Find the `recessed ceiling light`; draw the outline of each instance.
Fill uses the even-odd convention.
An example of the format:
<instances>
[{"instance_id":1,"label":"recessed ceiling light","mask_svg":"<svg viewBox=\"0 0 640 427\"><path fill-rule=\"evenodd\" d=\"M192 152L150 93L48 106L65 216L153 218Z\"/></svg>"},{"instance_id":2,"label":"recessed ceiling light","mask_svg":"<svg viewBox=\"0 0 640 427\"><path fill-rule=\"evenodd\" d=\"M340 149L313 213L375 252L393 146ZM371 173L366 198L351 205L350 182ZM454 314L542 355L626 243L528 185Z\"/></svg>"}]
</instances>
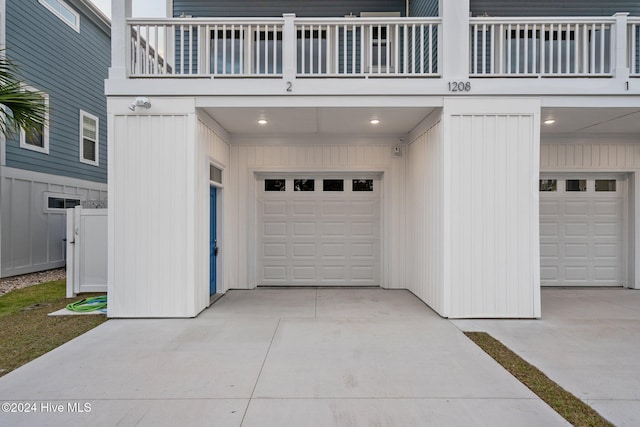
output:
<instances>
[{"instance_id":1,"label":"recessed ceiling light","mask_svg":"<svg viewBox=\"0 0 640 427\"><path fill-rule=\"evenodd\" d=\"M261 125L265 125L269 122L265 119L260 119L256 122L259 122L257 123Z\"/></svg>"},{"instance_id":2,"label":"recessed ceiling light","mask_svg":"<svg viewBox=\"0 0 640 427\"><path fill-rule=\"evenodd\" d=\"M370 122L371 124L376 125L380 123L380 120L378 119L371 119Z\"/></svg>"},{"instance_id":3,"label":"recessed ceiling light","mask_svg":"<svg viewBox=\"0 0 640 427\"><path fill-rule=\"evenodd\" d=\"M554 119L548 119L544 121L544 124L549 125L553 124L557 121Z\"/></svg>"}]
</instances>

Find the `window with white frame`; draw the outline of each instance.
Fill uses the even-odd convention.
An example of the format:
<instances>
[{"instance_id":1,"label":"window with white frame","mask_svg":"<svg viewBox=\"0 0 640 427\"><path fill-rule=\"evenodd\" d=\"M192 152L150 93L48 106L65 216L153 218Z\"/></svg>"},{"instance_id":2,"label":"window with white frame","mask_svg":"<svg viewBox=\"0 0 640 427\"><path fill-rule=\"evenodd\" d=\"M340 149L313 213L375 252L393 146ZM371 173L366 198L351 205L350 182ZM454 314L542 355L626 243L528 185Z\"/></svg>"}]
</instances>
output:
<instances>
[{"instance_id":1,"label":"window with white frame","mask_svg":"<svg viewBox=\"0 0 640 427\"><path fill-rule=\"evenodd\" d=\"M371 30L370 36L371 38L370 42L371 48L371 63L375 70L376 69L381 68L385 70L390 66L388 55L388 51L391 45L390 34L388 26L374 26Z\"/></svg>"},{"instance_id":2,"label":"window with white frame","mask_svg":"<svg viewBox=\"0 0 640 427\"><path fill-rule=\"evenodd\" d=\"M246 60L243 54L243 50L246 50L246 32L243 28L242 30L223 30L211 31L211 72L215 74L241 74L245 72ZM182 44L189 43L185 39ZM185 73L189 71L185 69ZM184 65L188 68L187 64ZM185 62L189 61L185 59Z\"/></svg>"},{"instance_id":3,"label":"window with white frame","mask_svg":"<svg viewBox=\"0 0 640 427\"><path fill-rule=\"evenodd\" d=\"M99 163L99 143L98 139L99 131L99 121L97 117L84 111L80 110L80 162L91 164L97 166Z\"/></svg>"},{"instance_id":4,"label":"window with white frame","mask_svg":"<svg viewBox=\"0 0 640 427\"><path fill-rule=\"evenodd\" d=\"M365 26L364 31L365 49L364 56L366 63L365 68L368 72L379 73L393 72L395 60L399 58L399 53L396 49L396 42L394 33L389 25L374 24ZM401 15L397 12L362 12L360 16L364 18L375 17L398 17Z\"/></svg>"},{"instance_id":5,"label":"window with white frame","mask_svg":"<svg viewBox=\"0 0 640 427\"><path fill-rule=\"evenodd\" d=\"M210 71L214 74L275 74L282 73L282 42L282 31L278 29L264 28L248 26L233 30L219 30L211 31L210 35L211 39L210 44L211 54ZM189 72L188 59L185 57L184 72ZM187 49L188 41L185 34L182 46Z\"/></svg>"},{"instance_id":6,"label":"window with white frame","mask_svg":"<svg viewBox=\"0 0 640 427\"><path fill-rule=\"evenodd\" d=\"M80 30L80 17L78 13L65 2L62 0L38 0L40 4L44 6L60 19L72 28L77 32L81 31Z\"/></svg>"},{"instance_id":7,"label":"window with white frame","mask_svg":"<svg viewBox=\"0 0 640 427\"><path fill-rule=\"evenodd\" d=\"M547 74L566 74L607 73L611 71L610 57L604 47L610 45L611 29L600 26L587 27L578 25L571 26L559 24L555 27L537 30L510 30L505 32L506 46L504 54L509 73L518 74L529 74L537 72Z\"/></svg>"},{"instance_id":8,"label":"window with white frame","mask_svg":"<svg viewBox=\"0 0 640 427\"><path fill-rule=\"evenodd\" d=\"M49 116L48 110L49 104L49 97L47 93L42 93L42 102L44 103L46 111L45 114L45 123L36 128L31 129L27 131L21 128L20 137L20 147L23 148L47 154L49 153L49 132L48 128ZM37 91L37 89L30 87L25 87L26 90L33 91Z\"/></svg>"},{"instance_id":9,"label":"window with white frame","mask_svg":"<svg viewBox=\"0 0 640 427\"><path fill-rule=\"evenodd\" d=\"M73 208L77 206L81 205L84 198L80 195L73 195L65 194L44 192L44 197L44 212L62 212L66 209Z\"/></svg>"},{"instance_id":10,"label":"window with white frame","mask_svg":"<svg viewBox=\"0 0 640 427\"><path fill-rule=\"evenodd\" d=\"M304 31L300 30L297 31L297 72L303 74L327 73L327 38L328 34L327 30L316 29L314 30L309 29Z\"/></svg>"}]
</instances>

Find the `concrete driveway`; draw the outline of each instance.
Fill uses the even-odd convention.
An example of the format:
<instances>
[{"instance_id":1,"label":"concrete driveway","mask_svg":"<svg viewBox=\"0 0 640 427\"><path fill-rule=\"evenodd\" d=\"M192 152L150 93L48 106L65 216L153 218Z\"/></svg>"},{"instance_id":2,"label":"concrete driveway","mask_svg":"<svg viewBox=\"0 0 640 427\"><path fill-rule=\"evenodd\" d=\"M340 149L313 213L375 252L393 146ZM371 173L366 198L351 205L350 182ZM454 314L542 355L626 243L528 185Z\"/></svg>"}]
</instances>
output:
<instances>
[{"instance_id":1,"label":"concrete driveway","mask_svg":"<svg viewBox=\"0 0 640 427\"><path fill-rule=\"evenodd\" d=\"M613 289L542 289L542 320L457 320L452 322L464 331L486 331L529 362L537 367L553 380L591 406L604 417L617 426L640 426L640 291L619 288Z\"/></svg>"},{"instance_id":2,"label":"concrete driveway","mask_svg":"<svg viewBox=\"0 0 640 427\"><path fill-rule=\"evenodd\" d=\"M0 425L13 426L53 425L78 426L317 426L567 426L565 421L464 336L450 321L440 318L409 292L377 289L262 289L250 291L231 291L196 319L112 320L0 379L0 399L24 410L28 402L32 413L0 413Z\"/></svg>"}]
</instances>

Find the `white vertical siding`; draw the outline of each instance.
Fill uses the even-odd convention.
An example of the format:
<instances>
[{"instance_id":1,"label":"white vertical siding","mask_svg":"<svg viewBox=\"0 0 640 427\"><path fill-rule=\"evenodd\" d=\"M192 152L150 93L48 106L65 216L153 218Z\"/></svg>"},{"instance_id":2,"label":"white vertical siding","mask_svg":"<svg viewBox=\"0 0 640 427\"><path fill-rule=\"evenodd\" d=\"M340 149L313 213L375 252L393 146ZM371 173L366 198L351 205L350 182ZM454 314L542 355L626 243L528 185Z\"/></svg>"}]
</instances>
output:
<instances>
[{"instance_id":1,"label":"white vertical siding","mask_svg":"<svg viewBox=\"0 0 640 427\"><path fill-rule=\"evenodd\" d=\"M383 267L383 286L403 288L405 279L404 264L404 244L402 240L404 193L402 186L404 182L404 157L393 155L392 149L394 142L391 138L363 141L358 139L348 140L338 145L329 138L310 136L306 141L299 138L267 139L251 139L235 141L230 147L229 162L230 166L228 199L230 220L225 223L229 228L228 234L235 237L226 243L230 259L226 260L228 286L235 288L252 288L256 286L255 185L254 171L339 171L343 172L358 171L383 171Z\"/></svg>"},{"instance_id":2,"label":"white vertical siding","mask_svg":"<svg viewBox=\"0 0 640 427\"><path fill-rule=\"evenodd\" d=\"M407 272L407 288L442 316L448 316L448 311L444 275L443 245L444 245L443 209L444 199L443 160L444 160L442 123L439 119L426 130L413 137L407 153L407 202L406 211L408 259Z\"/></svg>"},{"instance_id":3,"label":"white vertical siding","mask_svg":"<svg viewBox=\"0 0 640 427\"><path fill-rule=\"evenodd\" d=\"M198 153L196 149L196 121L193 106L187 102L167 101L166 105L160 100L154 99L152 110L156 115L133 113L109 114L109 317L193 317L203 308L201 299L196 297L198 271L198 247L195 237L198 232L196 210L198 171ZM126 111L126 101L110 100L110 110ZM164 106L184 113L178 114L162 111Z\"/></svg>"},{"instance_id":4,"label":"white vertical siding","mask_svg":"<svg viewBox=\"0 0 640 427\"><path fill-rule=\"evenodd\" d=\"M539 172L539 100L450 99L445 101L445 144L450 145L445 157L445 191L448 196L446 238L445 282L450 288L450 317L536 317L540 316L539 275L538 193L537 182Z\"/></svg>"},{"instance_id":5,"label":"white vertical siding","mask_svg":"<svg viewBox=\"0 0 640 427\"><path fill-rule=\"evenodd\" d=\"M545 141L541 144L541 153L540 158L542 171L598 170L614 171L619 170L623 171L640 168L640 144L627 139L606 137L583 139L572 138L552 139Z\"/></svg>"},{"instance_id":6,"label":"white vertical siding","mask_svg":"<svg viewBox=\"0 0 640 427\"><path fill-rule=\"evenodd\" d=\"M61 267L65 266L65 231L66 227L65 212L48 210L45 193L65 194L79 198L84 201L102 201L107 199L106 184L6 167L0 167L1 268L0 277L6 277Z\"/></svg>"}]
</instances>

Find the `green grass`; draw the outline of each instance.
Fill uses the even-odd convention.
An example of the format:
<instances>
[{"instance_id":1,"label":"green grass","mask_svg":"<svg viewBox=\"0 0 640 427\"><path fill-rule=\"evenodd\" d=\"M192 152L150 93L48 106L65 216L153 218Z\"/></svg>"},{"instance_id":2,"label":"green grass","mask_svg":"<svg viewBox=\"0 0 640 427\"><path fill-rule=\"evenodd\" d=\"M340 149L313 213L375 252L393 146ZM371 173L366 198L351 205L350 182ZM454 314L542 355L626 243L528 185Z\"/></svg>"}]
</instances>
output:
<instances>
[{"instance_id":1,"label":"green grass","mask_svg":"<svg viewBox=\"0 0 640 427\"><path fill-rule=\"evenodd\" d=\"M65 280L40 284L13 291L0 296L0 377L106 321L106 315L61 316L49 317L49 313L63 308L69 303L91 295L87 294L71 299L65 299Z\"/></svg>"},{"instance_id":2,"label":"green grass","mask_svg":"<svg viewBox=\"0 0 640 427\"><path fill-rule=\"evenodd\" d=\"M24 308L37 304L45 304L49 303L53 300L59 299L65 295L65 281L54 281L32 286L6 293L0 297L0 317L10 314L18 312Z\"/></svg>"},{"instance_id":3,"label":"green grass","mask_svg":"<svg viewBox=\"0 0 640 427\"><path fill-rule=\"evenodd\" d=\"M551 380L543 373L535 367L531 365L490 335L483 332L465 332L466 335L495 360L531 390L570 423L577 427L610 427L614 426L589 406Z\"/></svg>"}]
</instances>

